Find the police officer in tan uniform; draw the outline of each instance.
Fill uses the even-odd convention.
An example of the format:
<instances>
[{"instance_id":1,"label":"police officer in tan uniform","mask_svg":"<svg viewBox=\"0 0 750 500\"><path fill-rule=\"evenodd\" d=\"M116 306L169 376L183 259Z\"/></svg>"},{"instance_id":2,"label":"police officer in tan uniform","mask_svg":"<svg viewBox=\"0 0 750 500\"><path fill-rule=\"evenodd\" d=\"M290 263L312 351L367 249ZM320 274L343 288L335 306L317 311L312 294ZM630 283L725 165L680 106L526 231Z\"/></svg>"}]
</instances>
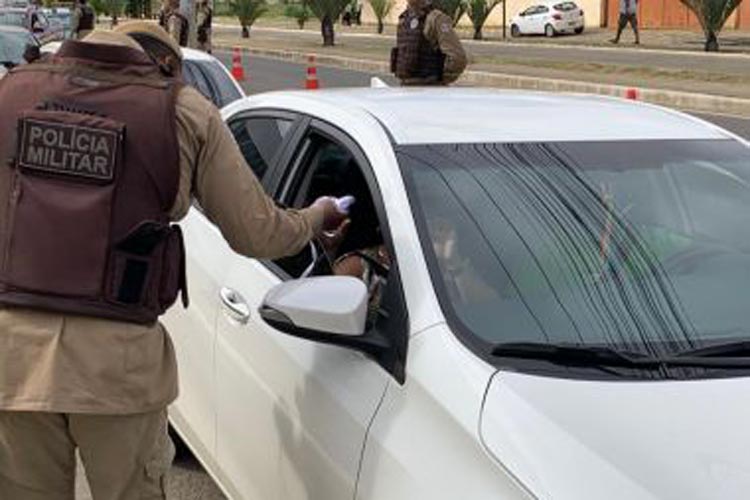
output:
<instances>
[{"instance_id":1,"label":"police officer in tan uniform","mask_svg":"<svg viewBox=\"0 0 750 500\"><path fill-rule=\"evenodd\" d=\"M82 39L93 31L96 21L96 15L94 9L88 4L88 0L77 0L71 18L71 38L76 39Z\"/></svg>"},{"instance_id":2,"label":"police officer in tan uniform","mask_svg":"<svg viewBox=\"0 0 750 500\"><path fill-rule=\"evenodd\" d=\"M431 0L408 0L407 9L400 15L397 31L397 45L391 52L391 70L400 80L402 85L447 85L457 80L467 65L467 56L453 27L452 18L433 6Z\"/></svg>"},{"instance_id":3,"label":"police officer in tan uniform","mask_svg":"<svg viewBox=\"0 0 750 500\"><path fill-rule=\"evenodd\" d=\"M193 89L179 84L180 47L157 25L135 22L121 25L113 32L95 31L83 41L65 41L55 58L20 67L0 80L0 304L0 497L4 500L74 500L75 450L79 451L95 500L165 499L164 482L174 451L167 435L166 408L178 393L176 358L169 336L157 318L181 294L186 299L183 250L180 230L172 222L185 216L194 197L234 250L246 256L273 258L298 253L313 236L338 228L344 218L329 197L299 211L279 209L263 190L214 106Z\"/></svg>"},{"instance_id":4,"label":"police officer in tan uniform","mask_svg":"<svg viewBox=\"0 0 750 500\"><path fill-rule=\"evenodd\" d=\"M195 5L196 13L196 28L197 48L210 54L212 51L211 37L212 39L212 26L213 10L210 5L208 0L197 0Z\"/></svg>"},{"instance_id":5,"label":"police officer in tan uniform","mask_svg":"<svg viewBox=\"0 0 750 500\"><path fill-rule=\"evenodd\" d=\"M159 23L180 47L187 47L189 40L189 23L188 18L184 15L180 9L180 0L165 0L159 15Z\"/></svg>"}]
</instances>

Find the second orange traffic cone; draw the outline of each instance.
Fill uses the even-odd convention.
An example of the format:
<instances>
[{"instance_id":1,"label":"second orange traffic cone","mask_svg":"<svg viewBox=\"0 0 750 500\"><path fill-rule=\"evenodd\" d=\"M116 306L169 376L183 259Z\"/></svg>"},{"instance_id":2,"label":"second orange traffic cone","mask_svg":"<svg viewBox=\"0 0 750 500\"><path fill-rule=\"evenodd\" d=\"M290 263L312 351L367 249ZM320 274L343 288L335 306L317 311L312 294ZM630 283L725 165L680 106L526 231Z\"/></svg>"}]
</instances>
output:
<instances>
[{"instance_id":1,"label":"second orange traffic cone","mask_svg":"<svg viewBox=\"0 0 750 500\"><path fill-rule=\"evenodd\" d=\"M242 62L241 48L235 47L233 50L232 62L232 66L231 73L235 80L239 82L245 81L244 68Z\"/></svg>"},{"instance_id":2,"label":"second orange traffic cone","mask_svg":"<svg viewBox=\"0 0 750 500\"><path fill-rule=\"evenodd\" d=\"M319 89L319 84L317 76L317 70L314 55L310 55L308 59L307 75L306 77L305 88L309 90Z\"/></svg>"}]
</instances>

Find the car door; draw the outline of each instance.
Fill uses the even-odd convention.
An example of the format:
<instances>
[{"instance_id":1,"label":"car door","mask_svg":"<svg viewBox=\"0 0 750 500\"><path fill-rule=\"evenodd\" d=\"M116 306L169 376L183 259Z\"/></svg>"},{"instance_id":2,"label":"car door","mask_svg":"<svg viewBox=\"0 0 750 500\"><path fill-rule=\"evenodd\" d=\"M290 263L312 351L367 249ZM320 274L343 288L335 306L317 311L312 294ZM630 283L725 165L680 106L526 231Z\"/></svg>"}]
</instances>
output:
<instances>
[{"instance_id":1,"label":"car door","mask_svg":"<svg viewBox=\"0 0 750 500\"><path fill-rule=\"evenodd\" d=\"M195 204L181 224L186 243L187 271L191 304L187 310L175 305L165 316L164 323L172 333L180 371L180 396L170 410L170 418L205 463L214 464L216 420L215 365L215 341L217 317L225 283L229 272L233 253L215 225L206 216L199 205ZM227 121L247 162L264 185L269 181L276 157L295 124L295 116L278 116L270 111L253 114L240 114ZM275 127L276 135L265 132L267 127ZM264 134L256 133L263 129Z\"/></svg>"},{"instance_id":2,"label":"car door","mask_svg":"<svg viewBox=\"0 0 750 500\"><path fill-rule=\"evenodd\" d=\"M518 19L519 27L521 33L526 34L534 34L534 15L538 6L533 6L528 8L523 12L521 14Z\"/></svg>"},{"instance_id":3,"label":"car door","mask_svg":"<svg viewBox=\"0 0 750 500\"><path fill-rule=\"evenodd\" d=\"M550 9L546 6L538 6L533 16L533 32L536 34L544 34L546 25L549 18Z\"/></svg>"},{"instance_id":4,"label":"car door","mask_svg":"<svg viewBox=\"0 0 750 500\"><path fill-rule=\"evenodd\" d=\"M217 454L220 467L232 482L231 493L244 500L351 500L354 496L359 466L367 431L392 375L368 357L353 350L313 342L285 335L264 323L257 312L263 297L276 285L298 273L300 256L275 262L265 262L234 255L225 286L234 299L224 306L219 321L217 345ZM356 143L338 130L323 124L313 123L283 166L283 177L279 179L278 201L298 207L309 184L303 181L323 143L333 145L356 160L355 168L370 169L365 156ZM393 314L384 322L402 330L406 338L405 314ZM399 280L394 278L390 286L398 292L388 296L393 298L400 294ZM239 303L245 314L238 317L235 310ZM376 216L382 223L382 211Z\"/></svg>"}]
</instances>

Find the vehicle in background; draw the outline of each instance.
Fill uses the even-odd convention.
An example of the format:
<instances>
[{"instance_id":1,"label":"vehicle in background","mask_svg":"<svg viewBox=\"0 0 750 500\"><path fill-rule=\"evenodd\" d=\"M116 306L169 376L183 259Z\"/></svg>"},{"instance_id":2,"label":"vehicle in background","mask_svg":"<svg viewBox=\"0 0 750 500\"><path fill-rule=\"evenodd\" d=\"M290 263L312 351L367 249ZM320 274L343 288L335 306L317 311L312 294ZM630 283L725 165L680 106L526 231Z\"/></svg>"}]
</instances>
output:
<instances>
[{"instance_id":1,"label":"vehicle in background","mask_svg":"<svg viewBox=\"0 0 750 500\"><path fill-rule=\"evenodd\" d=\"M235 101L245 97L244 91L221 62L211 55L195 49L183 48L183 81L196 89L220 109ZM56 53L62 42L54 42L44 45L41 49L43 53Z\"/></svg>"},{"instance_id":2,"label":"vehicle in background","mask_svg":"<svg viewBox=\"0 0 750 500\"><path fill-rule=\"evenodd\" d=\"M63 35L65 39L71 38L71 34L72 12L70 8L66 7L53 7L51 8L43 8L42 11L51 22L58 22L63 29Z\"/></svg>"},{"instance_id":3,"label":"vehicle in background","mask_svg":"<svg viewBox=\"0 0 750 500\"><path fill-rule=\"evenodd\" d=\"M25 63L24 55L26 54L30 46L39 49L39 43L35 37L27 30L23 28L14 26L4 26L0 25L0 65L3 69L0 73L0 77L6 71L11 68Z\"/></svg>"},{"instance_id":4,"label":"vehicle in background","mask_svg":"<svg viewBox=\"0 0 750 500\"><path fill-rule=\"evenodd\" d=\"M58 21L50 20L47 16L41 9L35 8L4 7L0 9L0 25L21 27L33 33L41 44L64 39L64 32L62 24Z\"/></svg>"},{"instance_id":5,"label":"vehicle in background","mask_svg":"<svg viewBox=\"0 0 750 500\"><path fill-rule=\"evenodd\" d=\"M580 34L584 31L585 23L584 12L574 1L561 1L557 1L534 4L516 16L511 21L511 36L516 37L523 35L544 35L550 38L565 33Z\"/></svg>"},{"instance_id":6,"label":"vehicle in background","mask_svg":"<svg viewBox=\"0 0 750 500\"><path fill-rule=\"evenodd\" d=\"M349 228L336 249L316 247L277 261L247 258L235 253L197 203L180 223L186 242L191 308L173 307L163 319L173 338L181 375L181 393L169 413L173 425L230 498L302 500L498 500L563 499L586 500L747 500L750 489L750 407L743 398L750 388L750 294L750 149L747 142L713 125L664 108L604 97L460 88L410 90L381 88L262 93L221 110L248 164L279 205L300 209L321 195L354 195ZM370 263L363 282L349 276L331 275L336 262L354 255ZM566 116L564 128L548 116Z\"/></svg>"}]
</instances>

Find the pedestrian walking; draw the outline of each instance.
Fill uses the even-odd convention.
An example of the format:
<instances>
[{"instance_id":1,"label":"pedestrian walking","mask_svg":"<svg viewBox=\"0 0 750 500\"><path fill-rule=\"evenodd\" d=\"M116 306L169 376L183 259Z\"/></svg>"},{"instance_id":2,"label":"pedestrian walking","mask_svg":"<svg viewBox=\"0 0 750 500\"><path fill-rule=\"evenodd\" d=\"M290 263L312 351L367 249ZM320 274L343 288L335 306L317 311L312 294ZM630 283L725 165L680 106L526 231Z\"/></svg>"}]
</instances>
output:
<instances>
[{"instance_id":1,"label":"pedestrian walking","mask_svg":"<svg viewBox=\"0 0 750 500\"><path fill-rule=\"evenodd\" d=\"M198 49L210 54L212 51L212 24L213 10L210 5L208 0L197 0L195 5L196 11L196 25Z\"/></svg>"},{"instance_id":2,"label":"pedestrian walking","mask_svg":"<svg viewBox=\"0 0 750 500\"><path fill-rule=\"evenodd\" d=\"M92 32L95 26L96 20L96 15L94 9L88 4L88 0L76 0L75 6L71 18L71 38L79 40L83 38Z\"/></svg>"},{"instance_id":3,"label":"pedestrian walking","mask_svg":"<svg viewBox=\"0 0 750 500\"><path fill-rule=\"evenodd\" d=\"M447 85L457 80L467 65L467 57L460 41L453 27L452 19L434 6L430 0L408 0L407 8L399 17L396 46L391 52L391 70L400 80L402 85Z\"/></svg>"},{"instance_id":4,"label":"pedestrian walking","mask_svg":"<svg viewBox=\"0 0 750 500\"><path fill-rule=\"evenodd\" d=\"M616 37L610 41L615 44L619 43L622 32L628 23L631 25L635 36L635 43L636 45L640 44L637 15L638 5L638 0L620 0L619 5L619 17Z\"/></svg>"},{"instance_id":5,"label":"pedestrian walking","mask_svg":"<svg viewBox=\"0 0 750 500\"><path fill-rule=\"evenodd\" d=\"M187 47L189 39L189 20L180 9L180 0L165 0L159 15L159 23L180 47Z\"/></svg>"},{"instance_id":6,"label":"pedestrian walking","mask_svg":"<svg viewBox=\"0 0 750 500\"><path fill-rule=\"evenodd\" d=\"M54 58L15 68L0 81L0 300L0 498L11 500L73 500L76 470L75 450L80 454L94 499L165 499L165 477L174 453L168 437L166 407L178 396L177 369L172 341L157 318L181 295L184 306L188 306L183 244L179 226L171 223L185 217L194 196L234 250L246 256L273 258L296 254L316 235L339 229L344 217L331 198L320 198L305 210L281 210L265 193L214 106L191 87L181 84L181 49L162 28L148 22L130 22L109 31L94 31L82 41L65 41Z\"/></svg>"}]
</instances>

